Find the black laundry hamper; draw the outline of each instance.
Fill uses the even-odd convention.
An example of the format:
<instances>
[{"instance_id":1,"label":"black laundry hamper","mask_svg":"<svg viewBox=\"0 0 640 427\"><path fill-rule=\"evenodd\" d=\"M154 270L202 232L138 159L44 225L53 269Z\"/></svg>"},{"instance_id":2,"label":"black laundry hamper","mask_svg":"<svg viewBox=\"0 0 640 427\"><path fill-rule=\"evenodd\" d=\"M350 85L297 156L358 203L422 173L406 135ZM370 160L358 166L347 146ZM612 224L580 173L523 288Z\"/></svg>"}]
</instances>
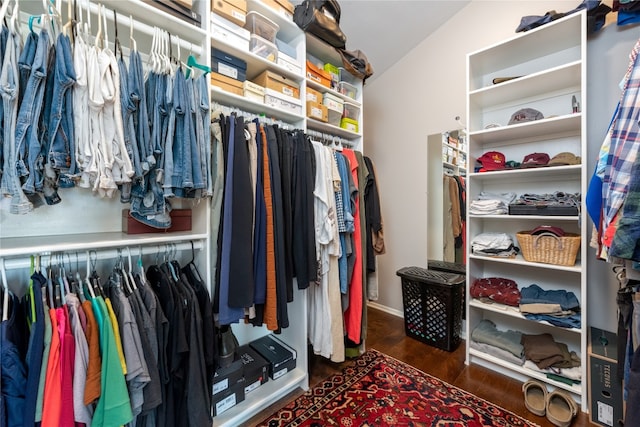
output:
<instances>
[{"instance_id":1,"label":"black laundry hamper","mask_svg":"<svg viewBox=\"0 0 640 427\"><path fill-rule=\"evenodd\" d=\"M461 339L462 315L462 307L460 303L463 294L465 279L463 275L430 270L413 266L403 268L397 271L397 275L401 277L404 312L405 334L409 336L432 346L448 351L454 351L460 343Z\"/></svg>"},{"instance_id":2,"label":"black laundry hamper","mask_svg":"<svg viewBox=\"0 0 640 427\"><path fill-rule=\"evenodd\" d=\"M449 273L460 274L466 277L466 264L445 261L437 260L428 260L427 267L430 270L440 271ZM461 300L462 308L462 319L466 319L466 294L465 287L463 287L463 294Z\"/></svg>"}]
</instances>

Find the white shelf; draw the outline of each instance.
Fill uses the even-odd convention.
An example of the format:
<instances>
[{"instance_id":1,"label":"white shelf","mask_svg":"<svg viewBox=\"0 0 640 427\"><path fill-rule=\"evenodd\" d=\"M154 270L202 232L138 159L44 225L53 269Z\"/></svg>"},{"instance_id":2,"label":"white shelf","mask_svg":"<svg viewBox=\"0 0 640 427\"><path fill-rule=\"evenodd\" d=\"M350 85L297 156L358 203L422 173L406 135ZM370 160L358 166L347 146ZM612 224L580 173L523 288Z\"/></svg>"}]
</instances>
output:
<instances>
[{"instance_id":1,"label":"white shelf","mask_svg":"<svg viewBox=\"0 0 640 427\"><path fill-rule=\"evenodd\" d=\"M539 321L528 319L520 312L519 308L498 303L487 304L473 298L469 302L469 307L496 313L530 322L534 322L548 327L554 329L558 327L544 321ZM581 329L571 328L562 328L563 330L574 333L579 334L581 333Z\"/></svg>"},{"instance_id":2,"label":"white shelf","mask_svg":"<svg viewBox=\"0 0 640 427\"><path fill-rule=\"evenodd\" d=\"M560 388L568 391L578 396L582 396L583 392L583 389L580 384L569 385L563 382L556 381L548 378L545 373L528 369L523 366L519 366L475 349L471 348L469 349L470 357L480 359L471 361L484 361L496 366L506 369L520 376L523 380L527 378L535 378L554 387ZM586 378L583 377L582 382L586 384ZM585 404L586 399L584 399Z\"/></svg>"},{"instance_id":3,"label":"white shelf","mask_svg":"<svg viewBox=\"0 0 640 427\"><path fill-rule=\"evenodd\" d=\"M544 87L546 93L557 92L579 92L582 61L575 61L575 62L557 67L552 69L543 71L488 87L482 88L469 93L469 104L481 109L491 108L516 101L521 102L526 99L536 97L540 95L539 87Z\"/></svg>"},{"instance_id":4,"label":"white shelf","mask_svg":"<svg viewBox=\"0 0 640 427\"><path fill-rule=\"evenodd\" d=\"M355 140L362 137L362 134L353 132L328 123L322 122L311 118L307 118L307 127L310 129L331 134L337 136L350 140Z\"/></svg>"},{"instance_id":5,"label":"white shelf","mask_svg":"<svg viewBox=\"0 0 640 427\"><path fill-rule=\"evenodd\" d=\"M580 131L582 113L574 113L551 118L547 118L539 120L513 125L503 126L495 128L471 131L469 135L478 147L490 142L493 146L499 146L502 144L511 144L515 140L527 140L533 134L542 139L554 137L560 135L578 135Z\"/></svg>"},{"instance_id":6,"label":"white shelf","mask_svg":"<svg viewBox=\"0 0 640 427\"><path fill-rule=\"evenodd\" d=\"M536 181L562 181L570 179L579 180L582 169L582 165L570 165L566 166L556 166L532 168L512 169L508 169L496 171L482 172L473 172L468 175L478 182L487 182L508 180L513 183Z\"/></svg>"},{"instance_id":7,"label":"white shelf","mask_svg":"<svg viewBox=\"0 0 640 427\"><path fill-rule=\"evenodd\" d=\"M580 216L555 216L533 215L487 215L469 214L467 217L480 220L513 221L559 221L574 222L580 220Z\"/></svg>"},{"instance_id":8,"label":"white shelf","mask_svg":"<svg viewBox=\"0 0 640 427\"><path fill-rule=\"evenodd\" d=\"M271 405L275 403L297 388L307 388L305 384L307 380L307 373L297 367L295 370L276 380L271 379L267 382L248 394L243 402L224 412L218 416L214 417L214 425L220 427L235 427L240 425L247 420L249 414L256 414Z\"/></svg>"},{"instance_id":9,"label":"white shelf","mask_svg":"<svg viewBox=\"0 0 640 427\"><path fill-rule=\"evenodd\" d=\"M217 87L211 86L211 101L219 103L228 106L232 106L246 112L258 115L263 115L267 118L275 118L293 124L301 126L301 122L304 120L304 116L289 111L274 107L269 106L264 104L223 90Z\"/></svg>"},{"instance_id":10,"label":"white shelf","mask_svg":"<svg viewBox=\"0 0 640 427\"><path fill-rule=\"evenodd\" d=\"M582 266L580 260L576 261L576 264L572 266L568 266L549 264L540 263L525 261L522 255L518 255L514 258L509 258L493 257L470 254L469 257L471 259L480 260L488 262L511 264L545 269L558 270L570 272L581 273L582 271Z\"/></svg>"}]
</instances>

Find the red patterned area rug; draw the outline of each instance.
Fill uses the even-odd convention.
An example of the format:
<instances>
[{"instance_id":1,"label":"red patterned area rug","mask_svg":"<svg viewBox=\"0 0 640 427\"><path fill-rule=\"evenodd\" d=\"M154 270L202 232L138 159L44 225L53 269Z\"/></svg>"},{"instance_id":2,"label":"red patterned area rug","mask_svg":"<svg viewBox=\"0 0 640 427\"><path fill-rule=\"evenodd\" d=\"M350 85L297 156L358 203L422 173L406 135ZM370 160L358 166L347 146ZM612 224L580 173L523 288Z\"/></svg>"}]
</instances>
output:
<instances>
[{"instance_id":1,"label":"red patterned area rug","mask_svg":"<svg viewBox=\"0 0 640 427\"><path fill-rule=\"evenodd\" d=\"M257 425L267 427L285 426L289 427L302 426L316 427L333 426L359 427L403 426L426 427L495 427L538 426L502 408L375 350L369 350L357 359L340 374L335 374L287 405Z\"/></svg>"}]
</instances>

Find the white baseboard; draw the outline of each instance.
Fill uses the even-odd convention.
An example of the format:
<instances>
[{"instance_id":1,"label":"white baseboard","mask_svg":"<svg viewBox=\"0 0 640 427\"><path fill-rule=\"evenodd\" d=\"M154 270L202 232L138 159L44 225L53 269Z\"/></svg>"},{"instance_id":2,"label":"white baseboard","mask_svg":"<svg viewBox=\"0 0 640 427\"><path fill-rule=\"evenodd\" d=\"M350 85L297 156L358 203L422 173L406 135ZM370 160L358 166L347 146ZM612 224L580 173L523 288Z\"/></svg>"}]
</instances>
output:
<instances>
[{"instance_id":1,"label":"white baseboard","mask_svg":"<svg viewBox=\"0 0 640 427\"><path fill-rule=\"evenodd\" d=\"M394 309L390 307L379 304L375 302L369 301L368 300L367 305L370 307L387 313L401 318L404 318L404 312L399 310Z\"/></svg>"}]
</instances>

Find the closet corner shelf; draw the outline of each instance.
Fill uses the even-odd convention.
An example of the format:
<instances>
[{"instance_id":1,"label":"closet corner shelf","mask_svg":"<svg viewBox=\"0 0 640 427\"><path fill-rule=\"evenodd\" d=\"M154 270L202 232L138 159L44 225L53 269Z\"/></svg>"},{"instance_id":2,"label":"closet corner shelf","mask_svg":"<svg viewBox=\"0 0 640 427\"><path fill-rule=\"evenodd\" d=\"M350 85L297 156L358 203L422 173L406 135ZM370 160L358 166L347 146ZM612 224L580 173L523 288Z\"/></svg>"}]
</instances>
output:
<instances>
[{"instance_id":1,"label":"closet corner shelf","mask_svg":"<svg viewBox=\"0 0 640 427\"><path fill-rule=\"evenodd\" d=\"M573 328L563 328L556 326L544 321L539 321L527 319L520 311L518 308L498 303L486 304L472 297L469 302L469 306L472 307L481 309L485 311L489 311L503 315L508 316L526 321L538 323L538 324L547 326L556 330L559 328L571 333L580 334L582 330Z\"/></svg>"},{"instance_id":2,"label":"closet corner shelf","mask_svg":"<svg viewBox=\"0 0 640 427\"><path fill-rule=\"evenodd\" d=\"M264 104L223 90L212 86L211 92L212 94L212 102L218 102L222 104L236 107L250 113L258 115L264 114L266 118L273 118L294 124L295 124L304 120L304 116L293 113L292 112L269 106Z\"/></svg>"},{"instance_id":3,"label":"closet corner shelf","mask_svg":"<svg viewBox=\"0 0 640 427\"><path fill-rule=\"evenodd\" d=\"M295 370L276 380L269 379L266 383L258 387L253 393L259 393L263 396L268 396L268 398L260 399L251 399L252 395L248 395L246 400L240 403L219 415L214 418L214 424L219 427L234 427L239 425L247 419L246 414L256 414L270 405L272 405L292 391L299 387L305 389L309 388L306 383L307 377L306 373L300 368L296 368Z\"/></svg>"},{"instance_id":4,"label":"closet corner shelf","mask_svg":"<svg viewBox=\"0 0 640 427\"><path fill-rule=\"evenodd\" d=\"M554 136L564 134L578 134L580 130L582 117L582 113L571 113L555 117L542 119L517 125L506 125L495 128L476 130L470 132L469 135L473 137L474 144L482 145L488 143L494 144L499 143L512 144L514 140L527 138L534 134L540 139L544 139L545 136Z\"/></svg>"},{"instance_id":5,"label":"closet corner shelf","mask_svg":"<svg viewBox=\"0 0 640 427\"><path fill-rule=\"evenodd\" d=\"M530 378L535 378L553 386L571 392L580 398L582 395L582 389L580 385L571 385L547 378L546 373L531 370L524 367L513 364L496 357L483 352L476 349L470 348L469 353L471 357L505 368L515 373L519 374L522 381L525 381Z\"/></svg>"},{"instance_id":6,"label":"closet corner shelf","mask_svg":"<svg viewBox=\"0 0 640 427\"><path fill-rule=\"evenodd\" d=\"M355 140L361 137L362 135L361 133L357 133L323 122L311 118L307 118L307 124L308 128L314 130L327 133L344 138L348 140Z\"/></svg>"},{"instance_id":7,"label":"closet corner shelf","mask_svg":"<svg viewBox=\"0 0 640 427\"><path fill-rule=\"evenodd\" d=\"M183 241L194 240L204 240L209 237L206 233L179 232L171 233L144 234L130 235L120 232L108 232L104 233L75 234L41 237L25 237L4 239L0 239L0 257L11 257L69 251L84 251L95 249L111 248L115 247L161 245Z\"/></svg>"},{"instance_id":8,"label":"closet corner shelf","mask_svg":"<svg viewBox=\"0 0 640 427\"><path fill-rule=\"evenodd\" d=\"M575 265L571 266L548 264L525 261L522 255L518 255L514 258L508 258L481 256L472 254L468 257L475 260L480 260L488 262L502 263L520 265L539 268L571 272L582 273L582 266L580 260L577 261Z\"/></svg>"}]
</instances>

